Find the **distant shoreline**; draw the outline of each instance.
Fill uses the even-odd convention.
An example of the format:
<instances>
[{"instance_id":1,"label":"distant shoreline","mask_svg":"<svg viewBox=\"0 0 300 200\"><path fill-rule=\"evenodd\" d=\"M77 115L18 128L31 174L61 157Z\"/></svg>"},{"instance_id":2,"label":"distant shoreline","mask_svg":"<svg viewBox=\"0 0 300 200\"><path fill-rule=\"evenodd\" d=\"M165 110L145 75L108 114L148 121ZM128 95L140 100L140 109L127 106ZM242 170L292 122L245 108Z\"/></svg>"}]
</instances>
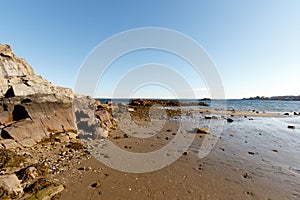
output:
<instances>
[{"instance_id":1,"label":"distant shoreline","mask_svg":"<svg viewBox=\"0 0 300 200\"><path fill-rule=\"evenodd\" d=\"M182 101L222 101L247 100L251 100L251 101L255 100L259 100L282 101L300 101L300 96L293 96L296 98L287 98L290 96L282 96L278 97L254 97L238 99L217 99L203 98L199 99L185 98L180 99L170 98L111 98L97 97L93 99L102 100L120 100L125 101L141 99L146 100L166 100L173 101L171 100L177 101L175 100Z\"/></svg>"}]
</instances>

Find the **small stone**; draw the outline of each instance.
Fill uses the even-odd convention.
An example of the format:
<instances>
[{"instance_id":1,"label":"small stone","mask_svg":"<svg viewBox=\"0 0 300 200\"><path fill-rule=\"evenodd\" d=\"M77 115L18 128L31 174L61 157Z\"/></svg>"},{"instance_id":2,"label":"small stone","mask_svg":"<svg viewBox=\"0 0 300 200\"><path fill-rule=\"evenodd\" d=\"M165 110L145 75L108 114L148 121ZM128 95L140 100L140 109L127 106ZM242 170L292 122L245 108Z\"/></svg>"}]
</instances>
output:
<instances>
[{"instance_id":1,"label":"small stone","mask_svg":"<svg viewBox=\"0 0 300 200\"><path fill-rule=\"evenodd\" d=\"M78 135L77 134L72 132L68 132L67 134L69 138L69 139L74 140L76 139Z\"/></svg>"},{"instance_id":2,"label":"small stone","mask_svg":"<svg viewBox=\"0 0 300 200\"><path fill-rule=\"evenodd\" d=\"M85 170L85 167L79 167L78 170L83 171Z\"/></svg>"},{"instance_id":3,"label":"small stone","mask_svg":"<svg viewBox=\"0 0 300 200\"><path fill-rule=\"evenodd\" d=\"M92 184L91 185L92 188L99 188L101 185L102 184L98 181Z\"/></svg>"},{"instance_id":4,"label":"small stone","mask_svg":"<svg viewBox=\"0 0 300 200\"><path fill-rule=\"evenodd\" d=\"M183 155L189 155L191 153L189 151L185 151L184 153L183 151Z\"/></svg>"},{"instance_id":5,"label":"small stone","mask_svg":"<svg viewBox=\"0 0 300 200\"><path fill-rule=\"evenodd\" d=\"M297 128L293 125L289 125L288 128L290 129L294 129Z\"/></svg>"},{"instance_id":6,"label":"small stone","mask_svg":"<svg viewBox=\"0 0 300 200\"><path fill-rule=\"evenodd\" d=\"M207 128L196 128L196 133L209 134L210 134L210 130Z\"/></svg>"},{"instance_id":7,"label":"small stone","mask_svg":"<svg viewBox=\"0 0 300 200\"><path fill-rule=\"evenodd\" d=\"M243 178L248 179L252 178L251 177L247 172L241 176L243 176Z\"/></svg>"},{"instance_id":8,"label":"small stone","mask_svg":"<svg viewBox=\"0 0 300 200\"><path fill-rule=\"evenodd\" d=\"M284 113L284 115L288 116L290 114L288 113Z\"/></svg>"},{"instance_id":9,"label":"small stone","mask_svg":"<svg viewBox=\"0 0 300 200\"><path fill-rule=\"evenodd\" d=\"M234 120L230 118L227 118L227 122L230 123L232 123Z\"/></svg>"}]
</instances>

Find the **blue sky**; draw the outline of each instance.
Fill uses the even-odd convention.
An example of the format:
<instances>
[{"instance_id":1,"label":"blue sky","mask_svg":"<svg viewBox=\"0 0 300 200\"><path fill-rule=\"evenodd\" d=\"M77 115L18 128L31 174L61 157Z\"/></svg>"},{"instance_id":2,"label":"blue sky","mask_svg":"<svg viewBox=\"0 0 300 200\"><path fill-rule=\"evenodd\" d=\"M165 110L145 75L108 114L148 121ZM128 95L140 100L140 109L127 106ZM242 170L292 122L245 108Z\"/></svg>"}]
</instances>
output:
<instances>
[{"instance_id":1,"label":"blue sky","mask_svg":"<svg viewBox=\"0 0 300 200\"><path fill-rule=\"evenodd\" d=\"M179 0L161 1L156 0L148 1L137 0L117 1L31 1L8 1L0 0L1 10L0 15L1 19L0 42L10 44L18 57L24 57L36 72L50 81L62 86L73 88L81 65L91 51L100 43L106 39L120 32L135 28L148 27L159 27L172 29L184 33L198 42L207 52L215 64L223 81L225 92L227 98L239 98L252 96L293 95L300 95L300 55L300 1L296 0L283 1L279 0L229 0L183 1ZM178 59L171 56L151 51L144 51L129 56L129 58L120 59L120 65L126 64L128 70L138 64L152 62L159 62L171 65L185 77L194 89L196 96L200 98L208 95L204 81L193 73L189 66ZM110 96L114 85L122 74L117 65L107 73L94 96ZM170 96L166 89L148 86L137 92L135 96Z\"/></svg>"}]
</instances>

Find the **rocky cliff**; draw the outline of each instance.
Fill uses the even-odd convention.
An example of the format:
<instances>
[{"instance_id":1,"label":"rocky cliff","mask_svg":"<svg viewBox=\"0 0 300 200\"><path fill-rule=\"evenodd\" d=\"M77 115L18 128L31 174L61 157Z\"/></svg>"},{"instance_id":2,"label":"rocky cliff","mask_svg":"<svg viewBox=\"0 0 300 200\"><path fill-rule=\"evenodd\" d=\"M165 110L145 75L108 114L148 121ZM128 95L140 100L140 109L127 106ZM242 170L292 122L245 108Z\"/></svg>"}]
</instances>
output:
<instances>
[{"instance_id":1,"label":"rocky cliff","mask_svg":"<svg viewBox=\"0 0 300 200\"><path fill-rule=\"evenodd\" d=\"M31 66L27 64L25 60L16 57L9 45L4 45L0 44L0 128L0 145L5 148L9 148L15 146L32 146L46 137L51 133L72 132L77 132L74 115L72 108L73 99L74 97L71 89L59 87L51 83L39 76L35 74Z\"/></svg>"}]
</instances>

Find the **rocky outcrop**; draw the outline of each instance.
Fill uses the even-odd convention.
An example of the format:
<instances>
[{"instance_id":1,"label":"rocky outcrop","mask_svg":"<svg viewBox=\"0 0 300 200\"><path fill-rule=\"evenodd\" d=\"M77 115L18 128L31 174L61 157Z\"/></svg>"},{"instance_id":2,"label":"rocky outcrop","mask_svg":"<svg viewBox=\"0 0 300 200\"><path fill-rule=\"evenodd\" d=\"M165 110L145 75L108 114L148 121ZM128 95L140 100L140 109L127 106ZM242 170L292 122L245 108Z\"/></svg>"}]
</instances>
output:
<instances>
[{"instance_id":1,"label":"rocky outcrop","mask_svg":"<svg viewBox=\"0 0 300 200\"><path fill-rule=\"evenodd\" d=\"M100 105L98 101L88 96L76 95L74 99L73 105L76 118L76 122L78 130L78 135L83 139L92 138L90 139L100 138L104 138L108 137L109 132L115 125L114 121L110 112L109 111L109 106L102 104Z\"/></svg>"},{"instance_id":2,"label":"rocky outcrop","mask_svg":"<svg viewBox=\"0 0 300 200\"><path fill-rule=\"evenodd\" d=\"M16 57L9 45L4 45L0 44L0 129L1 135L0 140L0 144L5 147L7 140L13 140L22 146L31 146L40 141L51 133L72 132L77 132L77 128L75 123L72 105L74 97L71 89L59 87L51 83L39 76L35 74L31 66L27 64L25 60Z\"/></svg>"}]
</instances>

